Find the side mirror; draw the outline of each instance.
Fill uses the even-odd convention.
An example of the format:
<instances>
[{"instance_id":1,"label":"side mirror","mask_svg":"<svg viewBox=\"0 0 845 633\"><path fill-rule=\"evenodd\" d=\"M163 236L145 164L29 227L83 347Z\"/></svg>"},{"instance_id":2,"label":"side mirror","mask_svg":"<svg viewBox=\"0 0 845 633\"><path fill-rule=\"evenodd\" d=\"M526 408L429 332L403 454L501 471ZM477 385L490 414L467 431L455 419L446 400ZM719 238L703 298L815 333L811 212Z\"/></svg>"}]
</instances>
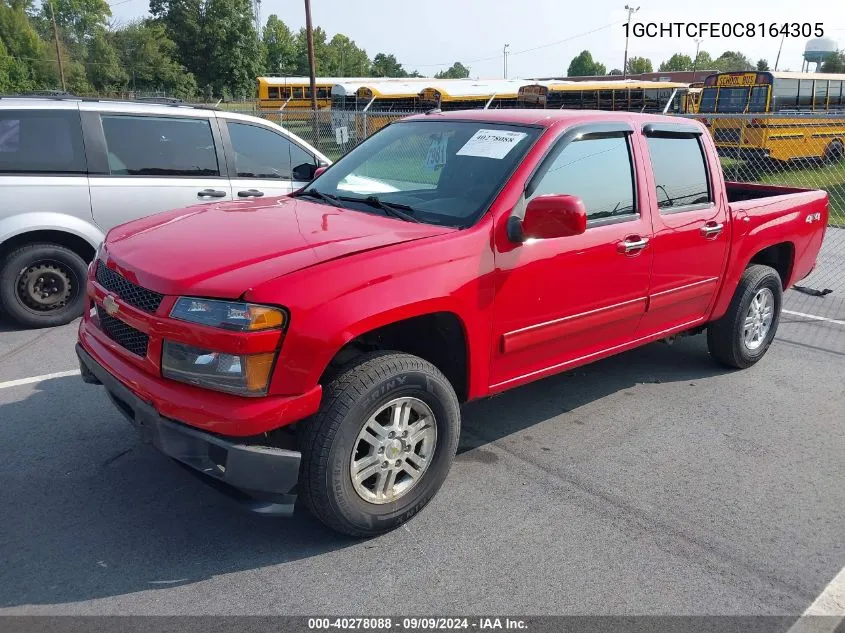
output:
<instances>
[{"instance_id":1,"label":"side mirror","mask_svg":"<svg viewBox=\"0 0 845 633\"><path fill-rule=\"evenodd\" d=\"M308 182L315 179L318 167L315 163L303 163L293 167L292 172L293 180L301 182Z\"/></svg>"},{"instance_id":2,"label":"side mirror","mask_svg":"<svg viewBox=\"0 0 845 633\"><path fill-rule=\"evenodd\" d=\"M321 165L316 168L316 169L314 173L314 177L313 178L315 179L328 169L328 165Z\"/></svg>"},{"instance_id":3,"label":"side mirror","mask_svg":"<svg viewBox=\"0 0 845 633\"><path fill-rule=\"evenodd\" d=\"M586 231L587 215L583 202L577 196L552 194L538 196L529 201L522 219L512 215L508 220L507 229L510 240L520 244L528 239L548 239L572 236L582 234Z\"/></svg>"}]
</instances>

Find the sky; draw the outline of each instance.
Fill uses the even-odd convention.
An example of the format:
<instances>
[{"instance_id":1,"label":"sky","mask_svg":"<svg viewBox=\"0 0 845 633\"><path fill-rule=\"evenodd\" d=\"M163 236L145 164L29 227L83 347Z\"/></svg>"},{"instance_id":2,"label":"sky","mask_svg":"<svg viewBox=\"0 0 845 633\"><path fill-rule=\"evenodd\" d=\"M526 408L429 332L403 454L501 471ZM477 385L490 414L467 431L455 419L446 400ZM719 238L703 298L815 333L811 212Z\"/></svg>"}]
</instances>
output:
<instances>
[{"instance_id":1,"label":"sky","mask_svg":"<svg viewBox=\"0 0 845 633\"><path fill-rule=\"evenodd\" d=\"M501 78L503 74L503 46L509 43L508 78L564 75L572 58L585 48L608 69L621 68L624 51L625 0L595 0L565 3L560 0L417 0L311 0L314 26L321 26L331 36L339 32L351 38L372 57L379 52L393 53L406 69L430 76L458 61L469 67L473 78ZM706 0L679 6L678 0L642 0L631 22L703 22L804 23L821 23L825 34L845 49L845 2L838 0L805 0L789 3L779 0ZM773 68L781 38L757 36L750 38L704 38L699 47L715 58L726 50L739 50L754 61L764 57ZM652 60L655 70L661 61L680 51L693 57L697 43L685 36L681 38L629 38L629 56L645 56ZM263 20L275 12L294 32L305 24L303 0L262 0L261 15ZM800 70L806 37L784 38L778 70ZM147 14L148 0L109 0L116 21L125 22Z\"/></svg>"}]
</instances>

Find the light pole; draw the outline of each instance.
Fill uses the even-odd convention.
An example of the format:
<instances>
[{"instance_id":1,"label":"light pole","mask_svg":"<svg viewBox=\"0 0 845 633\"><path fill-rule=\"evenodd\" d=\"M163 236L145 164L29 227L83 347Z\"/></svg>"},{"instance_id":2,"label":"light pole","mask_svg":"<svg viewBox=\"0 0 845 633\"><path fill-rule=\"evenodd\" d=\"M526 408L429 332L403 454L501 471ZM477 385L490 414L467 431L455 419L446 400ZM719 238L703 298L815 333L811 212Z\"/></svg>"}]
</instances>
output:
<instances>
[{"instance_id":1,"label":"light pole","mask_svg":"<svg viewBox=\"0 0 845 633\"><path fill-rule=\"evenodd\" d=\"M305 0L306 34L310 84L311 96L312 120L312 131L314 139L314 146L319 149L320 145L319 140L319 133L317 103L316 98L316 81L315 62L311 13L310 0Z\"/></svg>"},{"instance_id":2,"label":"light pole","mask_svg":"<svg viewBox=\"0 0 845 633\"><path fill-rule=\"evenodd\" d=\"M631 16L641 8L639 6L635 8L625 4L625 9L628 13L627 23L628 27L626 30L625 49L623 63L623 80L627 78L627 68L628 46Z\"/></svg>"},{"instance_id":3,"label":"light pole","mask_svg":"<svg viewBox=\"0 0 845 633\"><path fill-rule=\"evenodd\" d=\"M503 71L504 79L507 79L508 76L507 63L509 44L505 44L503 48L503 67L504 65Z\"/></svg>"},{"instance_id":4,"label":"light pole","mask_svg":"<svg viewBox=\"0 0 845 633\"><path fill-rule=\"evenodd\" d=\"M696 78L695 74L697 69L697 61L699 53L700 44L703 39L699 38L694 40L696 44L696 49L695 56L693 62L693 75L692 82L696 82Z\"/></svg>"}]
</instances>

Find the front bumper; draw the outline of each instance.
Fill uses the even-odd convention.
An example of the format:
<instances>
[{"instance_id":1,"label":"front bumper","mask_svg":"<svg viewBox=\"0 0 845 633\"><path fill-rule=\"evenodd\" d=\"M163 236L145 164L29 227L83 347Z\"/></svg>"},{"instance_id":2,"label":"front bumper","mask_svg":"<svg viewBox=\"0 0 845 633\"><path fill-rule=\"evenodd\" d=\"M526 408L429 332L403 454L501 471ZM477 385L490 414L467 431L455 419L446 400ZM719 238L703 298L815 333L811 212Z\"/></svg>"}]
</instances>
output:
<instances>
[{"instance_id":1,"label":"front bumper","mask_svg":"<svg viewBox=\"0 0 845 633\"><path fill-rule=\"evenodd\" d=\"M249 509L258 513L287 516L293 513L301 454L293 450L245 443L233 438L226 438L197 430L161 416L153 405L139 397L102 367L87 351L76 344L83 381L103 385L114 404L140 432L143 439L223 492L238 500Z\"/></svg>"}]
</instances>

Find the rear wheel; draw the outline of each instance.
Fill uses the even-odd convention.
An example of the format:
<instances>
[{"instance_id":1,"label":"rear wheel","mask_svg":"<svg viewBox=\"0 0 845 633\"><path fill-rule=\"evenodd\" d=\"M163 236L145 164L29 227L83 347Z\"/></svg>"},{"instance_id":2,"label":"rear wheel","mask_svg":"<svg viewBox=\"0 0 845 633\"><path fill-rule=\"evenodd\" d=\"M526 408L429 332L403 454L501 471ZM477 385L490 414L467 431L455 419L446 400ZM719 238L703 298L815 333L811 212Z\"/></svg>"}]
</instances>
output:
<instances>
[{"instance_id":1,"label":"rear wheel","mask_svg":"<svg viewBox=\"0 0 845 633\"><path fill-rule=\"evenodd\" d=\"M355 536L371 536L392 530L411 518L431 500L446 478L457 448L460 423L458 400L450 383L433 365L417 357L402 353L381 352L362 356L337 374L326 386L320 411L303 426L300 493L307 506L318 519L335 530Z\"/></svg>"},{"instance_id":2,"label":"rear wheel","mask_svg":"<svg viewBox=\"0 0 845 633\"><path fill-rule=\"evenodd\" d=\"M824 156L825 162L832 164L838 164L845 160L845 146L841 140L837 139L831 142L826 148Z\"/></svg>"},{"instance_id":3,"label":"rear wheel","mask_svg":"<svg viewBox=\"0 0 845 633\"><path fill-rule=\"evenodd\" d=\"M747 368L761 359L765 354L775 336L779 322L782 299L782 285L780 277L774 269L763 265L751 265L744 271L728 310L722 318L708 325L707 340L710 354L723 365L736 368Z\"/></svg>"},{"instance_id":4,"label":"rear wheel","mask_svg":"<svg viewBox=\"0 0 845 633\"><path fill-rule=\"evenodd\" d=\"M0 267L0 304L11 319L20 325L33 328L57 326L65 324L82 314L84 305L87 264L79 255L67 248L56 244L40 243L21 247L9 253Z\"/></svg>"}]
</instances>

